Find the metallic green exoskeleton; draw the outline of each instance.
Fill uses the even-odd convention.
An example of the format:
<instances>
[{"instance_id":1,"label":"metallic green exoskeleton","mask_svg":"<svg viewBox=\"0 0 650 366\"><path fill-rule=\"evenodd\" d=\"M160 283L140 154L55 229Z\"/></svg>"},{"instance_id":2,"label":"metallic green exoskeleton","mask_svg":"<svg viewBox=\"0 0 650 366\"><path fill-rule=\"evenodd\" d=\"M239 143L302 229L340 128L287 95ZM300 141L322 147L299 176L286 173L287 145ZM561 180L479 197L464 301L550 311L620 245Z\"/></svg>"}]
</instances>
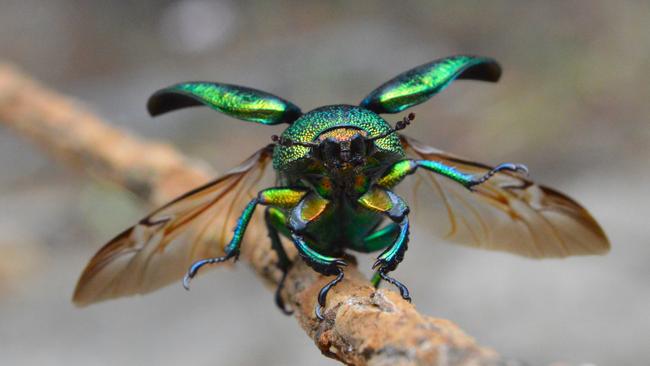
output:
<instances>
[{"instance_id":1,"label":"metallic green exoskeleton","mask_svg":"<svg viewBox=\"0 0 650 366\"><path fill-rule=\"evenodd\" d=\"M280 186L264 190L244 209L231 242L226 248L226 256L198 261L190 269L185 279L185 286L203 265L223 261L238 255L240 242L255 207L260 204L268 207L266 216L274 249L281 252L279 258L286 260L277 232L285 235L293 241L301 257L315 270L325 275L337 275L335 279L320 291L316 315L322 319L321 309L325 304L327 291L343 278L342 266L347 265L341 257L346 249L362 252L372 252L383 250L373 267L377 269L376 283L382 278L396 285L405 299L410 299L407 287L388 275L402 260L407 247L409 231L408 205L391 190L405 177L421 167L446 176L469 188L481 182L483 177L476 177L458 172L453 167L430 161L407 160L400 139L395 132L405 127L413 118L412 114L393 128L378 113L396 113L425 101L458 78L497 81L501 70L495 61L483 57L456 56L427 63L400 75L370 93L359 105L330 105L302 114L297 106L280 98L261 91L233 85L204 82L182 83L159 91L150 98L148 107L151 114L156 115L188 106L205 105L237 118L269 125L284 123L291 124L277 140L273 152L273 166L278 175ZM518 170L520 166L508 164L496 168L493 173L502 170ZM381 222L387 217L392 223L378 231ZM289 263L280 263L284 271L288 269ZM275 297L284 311L280 295Z\"/></svg>"},{"instance_id":2,"label":"metallic green exoskeleton","mask_svg":"<svg viewBox=\"0 0 650 366\"><path fill-rule=\"evenodd\" d=\"M507 163L493 168L463 160L420 145L395 132L406 127L415 117L411 112L393 127L379 115L400 112L425 101L457 79L470 79L497 82L501 69L494 60L482 57L454 56L427 63L399 75L373 91L358 105L329 105L304 113L294 104L268 93L240 86L208 82L186 82L157 91L149 100L148 109L153 116L184 107L204 105L241 120L270 125L285 123L289 125L280 136L273 136L274 143L261 150L243 166L216 181L190 192L160 209L117 237L97 254L81 277L74 299L79 304L129 294L146 292L161 286L177 272L156 268L157 277L144 272L156 263L149 257L169 250L179 258L195 258L198 253L212 253L202 247L190 247L188 256L181 256L177 241L184 239L180 232L193 220L207 212L201 232L205 238L217 238L218 234L209 232L210 221L219 215L229 215L234 206L241 210L232 238L225 247L225 255L196 261L189 269L183 282L186 288L202 266L238 257L242 239L257 206L265 206L265 224L284 275L276 293L276 302L287 314L280 292L291 263L281 243L280 235L292 241L303 260L317 272L335 278L320 291L315 315L322 320L328 291L344 278L345 250L367 253L381 251L373 267L376 271L373 281L376 287L382 279L396 285L403 298L411 300L407 288L388 274L403 260L409 238L409 205L392 190L406 177L419 169L433 173L473 194L491 210L472 210L463 200L461 208L480 219L479 231L471 229L471 218L452 222L452 235L469 231L470 239L460 236L459 241L486 248L510 251L533 257L558 256L602 252L608 245L603 233L587 212L573 201L555 191L537 185L517 174L527 170L523 165ZM229 206L228 213L217 211L219 200L236 200L240 198L238 185L257 164L262 166L270 155L279 184L262 190L246 204ZM136 277L124 275L123 267L111 266L121 256L130 256L129 269L144 268ZM537 244L526 246L523 235ZM549 244L553 239L556 234L560 244Z\"/></svg>"}]
</instances>

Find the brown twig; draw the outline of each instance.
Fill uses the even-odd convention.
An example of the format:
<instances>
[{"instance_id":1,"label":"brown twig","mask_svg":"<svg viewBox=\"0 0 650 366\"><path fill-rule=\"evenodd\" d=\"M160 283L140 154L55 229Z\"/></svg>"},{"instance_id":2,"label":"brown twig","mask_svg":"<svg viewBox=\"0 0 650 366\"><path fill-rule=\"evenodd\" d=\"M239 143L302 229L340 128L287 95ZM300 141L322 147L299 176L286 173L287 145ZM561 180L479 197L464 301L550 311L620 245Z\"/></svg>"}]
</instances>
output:
<instances>
[{"instance_id":1,"label":"brown twig","mask_svg":"<svg viewBox=\"0 0 650 366\"><path fill-rule=\"evenodd\" d=\"M345 280L329 293L325 321L319 322L313 317L316 294L328 279L319 275L298 260L290 272L285 291L286 298L295 310L297 320L325 355L353 365L506 365L505 361L492 350L481 347L452 322L419 314L413 305L403 300L394 291L374 289L366 278L353 266L347 267ZM98 179L111 181L154 204L161 204L182 193L207 181L216 174L204 164L187 158L168 145L139 139L115 128L73 101L43 87L11 66L0 64L0 121L41 146L45 152L86 171ZM279 278L268 243L248 240L243 246L252 249L245 252L243 259L267 282L276 284Z\"/></svg>"}]
</instances>

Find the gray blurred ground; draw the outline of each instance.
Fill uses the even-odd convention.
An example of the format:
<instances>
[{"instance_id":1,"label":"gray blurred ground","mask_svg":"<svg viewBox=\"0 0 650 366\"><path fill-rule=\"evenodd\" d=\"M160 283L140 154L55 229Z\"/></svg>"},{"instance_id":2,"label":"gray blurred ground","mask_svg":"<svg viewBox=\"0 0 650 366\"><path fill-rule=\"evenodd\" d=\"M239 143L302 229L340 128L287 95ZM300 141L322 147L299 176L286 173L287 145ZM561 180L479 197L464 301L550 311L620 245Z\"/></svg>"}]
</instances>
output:
<instances>
[{"instance_id":1,"label":"gray blurred ground","mask_svg":"<svg viewBox=\"0 0 650 366\"><path fill-rule=\"evenodd\" d=\"M239 122L204 109L180 112L152 120L145 114L144 101L153 90L177 81L203 79L250 85L285 96L307 110L323 104L358 102L367 92L397 73L431 59L457 53L487 54L500 60L506 72L498 85L460 81L430 102L414 109L419 117L407 133L431 144L488 163L511 161L527 163L535 179L565 191L587 206L609 234L614 250L607 256L538 261L440 244L426 228L426 207L418 207L412 245L397 275L410 286L416 305L423 313L453 319L477 339L508 356L540 365L562 360L571 364L640 365L650 364L650 232L648 228L650 135L650 3L644 1L486 2L380 2L152 1L124 2L56 0L4 0L0 2L0 59L11 61L58 90L73 95L106 118L141 135L168 140L189 154L205 159L222 171L239 162L281 129ZM99 184L54 162L4 128L0 132L0 315L0 365L242 365L335 364L322 357L297 325L274 308L271 295L243 265L233 271L218 269L196 283L188 295L179 284L145 297L108 302L79 311L68 301L78 275L90 256L107 240L143 215L147 209L112 187Z\"/></svg>"}]
</instances>

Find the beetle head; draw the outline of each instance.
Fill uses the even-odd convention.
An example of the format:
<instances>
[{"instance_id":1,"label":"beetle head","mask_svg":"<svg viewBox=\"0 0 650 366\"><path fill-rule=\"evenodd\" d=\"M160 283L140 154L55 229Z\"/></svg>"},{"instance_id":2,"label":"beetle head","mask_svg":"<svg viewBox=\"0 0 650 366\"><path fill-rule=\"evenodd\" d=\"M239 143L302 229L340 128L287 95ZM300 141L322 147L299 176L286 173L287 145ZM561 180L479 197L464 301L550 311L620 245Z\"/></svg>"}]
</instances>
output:
<instances>
[{"instance_id":1,"label":"beetle head","mask_svg":"<svg viewBox=\"0 0 650 366\"><path fill-rule=\"evenodd\" d=\"M310 157L322 162L327 169L346 170L364 165L366 163L366 159L377 151L375 144L376 140L386 137L408 126L415 117L415 113L411 113L402 120L396 123L395 127L380 135L372 137L367 136L367 132L361 129L347 126L343 127L337 127L326 131L319 135L315 141L309 142L299 142L275 135L272 136L272 140L283 146L301 146L311 148Z\"/></svg>"},{"instance_id":2,"label":"beetle head","mask_svg":"<svg viewBox=\"0 0 650 366\"><path fill-rule=\"evenodd\" d=\"M375 148L373 143L366 138L365 131L344 127L331 130L320 135L318 140L318 146L312 149L312 157L322 162L325 167L332 169L341 169L346 170L350 168L356 167L364 164L367 156L371 155Z\"/></svg>"}]
</instances>

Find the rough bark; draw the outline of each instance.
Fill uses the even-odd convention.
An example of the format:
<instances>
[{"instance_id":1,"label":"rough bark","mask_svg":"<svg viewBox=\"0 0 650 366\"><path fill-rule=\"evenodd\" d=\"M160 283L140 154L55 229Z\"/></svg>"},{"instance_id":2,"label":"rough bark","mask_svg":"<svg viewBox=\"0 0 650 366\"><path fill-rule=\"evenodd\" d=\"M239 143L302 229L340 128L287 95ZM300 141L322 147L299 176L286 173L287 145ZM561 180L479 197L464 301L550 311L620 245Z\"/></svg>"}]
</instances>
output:
<instances>
[{"instance_id":1,"label":"rough bark","mask_svg":"<svg viewBox=\"0 0 650 366\"><path fill-rule=\"evenodd\" d=\"M413 306L391 290L375 290L354 265L347 267L345 280L329 293L325 321L319 323L314 316L314 306L318 291L329 279L316 274L299 259L290 272L284 296L295 310L295 317L323 354L351 365L509 365L495 351L480 346L451 321L421 315ZM45 153L56 157L62 162L83 170L97 179L113 182L148 202L162 204L178 195L211 179L216 175L206 164L186 157L167 144L137 138L114 127L76 102L44 87L8 64L0 64L0 122L39 145ZM242 259L256 271L265 282L276 285L279 277L268 242L244 242L243 247L249 247Z\"/></svg>"}]
</instances>

